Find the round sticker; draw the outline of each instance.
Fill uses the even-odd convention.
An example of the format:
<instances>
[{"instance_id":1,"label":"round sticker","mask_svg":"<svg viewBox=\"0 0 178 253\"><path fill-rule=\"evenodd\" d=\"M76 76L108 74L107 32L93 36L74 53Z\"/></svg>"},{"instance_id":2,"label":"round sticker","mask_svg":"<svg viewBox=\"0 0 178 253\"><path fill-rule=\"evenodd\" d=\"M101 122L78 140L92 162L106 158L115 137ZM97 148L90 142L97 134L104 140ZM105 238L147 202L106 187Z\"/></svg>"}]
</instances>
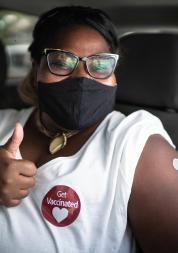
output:
<instances>
[{"instance_id":1,"label":"round sticker","mask_svg":"<svg viewBox=\"0 0 178 253\"><path fill-rule=\"evenodd\" d=\"M48 221L54 225L59 227L63 227L68 225L72 223L77 217L79 215L81 204L80 205L80 200L76 192L71 188L67 186L63 185L59 185L54 187L45 195L45 196L42 202L41 210L43 215Z\"/></svg>"}]
</instances>

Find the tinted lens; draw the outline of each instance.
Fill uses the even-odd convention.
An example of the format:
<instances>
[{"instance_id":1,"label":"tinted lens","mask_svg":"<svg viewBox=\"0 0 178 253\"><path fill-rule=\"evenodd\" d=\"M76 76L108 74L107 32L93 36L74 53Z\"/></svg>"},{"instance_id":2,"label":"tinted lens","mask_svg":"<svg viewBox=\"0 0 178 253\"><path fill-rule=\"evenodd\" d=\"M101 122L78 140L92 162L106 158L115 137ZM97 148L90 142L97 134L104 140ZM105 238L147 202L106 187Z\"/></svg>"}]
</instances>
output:
<instances>
[{"instance_id":1,"label":"tinted lens","mask_svg":"<svg viewBox=\"0 0 178 253\"><path fill-rule=\"evenodd\" d=\"M109 77L113 72L115 68L116 64L116 60L115 58L111 56L101 55L94 55L96 56L92 56L87 59L87 68L89 72L92 77L101 79Z\"/></svg>"},{"instance_id":2,"label":"tinted lens","mask_svg":"<svg viewBox=\"0 0 178 253\"><path fill-rule=\"evenodd\" d=\"M65 76L65 75L69 75L74 69L76 65L78 60L77 59L75 56L67 52L59 51L52 51L47 54L48 65L50 70L53 74Z\"/></svg>"}]
</instances>

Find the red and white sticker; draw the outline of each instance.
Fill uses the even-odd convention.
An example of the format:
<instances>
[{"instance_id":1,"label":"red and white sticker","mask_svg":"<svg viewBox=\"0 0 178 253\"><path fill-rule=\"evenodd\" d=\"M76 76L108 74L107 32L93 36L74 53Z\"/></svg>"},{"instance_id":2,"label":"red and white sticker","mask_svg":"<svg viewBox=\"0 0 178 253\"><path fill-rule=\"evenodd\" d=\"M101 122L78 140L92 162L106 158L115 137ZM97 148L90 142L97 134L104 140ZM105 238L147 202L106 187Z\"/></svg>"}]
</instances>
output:
<instances>
[{"instance_id":1,"label":"red and white sticker","mask_svg":"<svg viewBox=\"0 0 178 253\"><path fill-rule=\"evenodd\" d=\"M71 188L67 186L63 185L57 185L59 186L54 186L45 196L42 202L41 208L43 216L51 223L56 226L61 227L67 226L68 225L72 223L76 219L79 214L81 205L80 200L77 193Z\"/></svg>"}]
</instances>

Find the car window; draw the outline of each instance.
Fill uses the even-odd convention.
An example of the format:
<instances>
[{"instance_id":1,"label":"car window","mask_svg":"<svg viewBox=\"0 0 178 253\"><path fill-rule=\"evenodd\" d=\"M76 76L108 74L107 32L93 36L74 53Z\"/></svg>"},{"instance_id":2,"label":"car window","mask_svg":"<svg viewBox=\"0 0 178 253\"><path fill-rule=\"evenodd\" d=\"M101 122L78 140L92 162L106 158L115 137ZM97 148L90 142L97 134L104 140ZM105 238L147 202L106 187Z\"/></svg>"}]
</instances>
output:
<instances>
[{"instance_id":1,"label":"car window","mask_svg":"<svg viewBox=\"0 0 178 253\"><path fill-rule=\"evenodd\" d=\"M5 46L5 50L7 59L7 72L6 85L15 85L19 83L27 73L30 67L30 57L28 51L28 47L32 39L32 31L35 21L36 23L37 17L35 16L28 15L18 12L11 11L5 10L0 10L0 39Z\"/></svg>"}]
</instances>

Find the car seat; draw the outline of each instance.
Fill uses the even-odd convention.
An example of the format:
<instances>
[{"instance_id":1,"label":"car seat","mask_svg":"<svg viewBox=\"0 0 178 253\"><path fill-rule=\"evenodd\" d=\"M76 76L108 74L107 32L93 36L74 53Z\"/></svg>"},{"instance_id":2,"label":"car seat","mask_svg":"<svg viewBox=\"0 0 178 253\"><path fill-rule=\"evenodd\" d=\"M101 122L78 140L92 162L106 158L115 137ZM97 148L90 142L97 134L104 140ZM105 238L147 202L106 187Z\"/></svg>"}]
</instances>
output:
<instances>
[{"instance_id":1,"label":"car seat","mask_svg":"<svg viewBox=\"0 0 178 253\"><path fill-rule=\"evenodd\" d=\"M6 79L7 73L7 58L4 44L0 39L0 71L1 69L0 76L0 86L4 84Z\"/></svg>"},{"instance_id":2,"label":"car seat","mask_svg":"<svg viewBox=\"0 0 178 253\"><path fill-rule=\"evenodd\" d=\"M173 141L176 147L178 147L178 35L167 33L131 33L133 34L128 34L120 38L121 58L117 73L118 83L118 88L117 92L116 105L115 109L120 111L127 115L136 110L145 109L160 118L163 124Z\"/></svg>"},{"instance_id":3,"label":"car seat","mask_svg":"<svg viewBox=\"0 0 178 253\"><path fill-rule=\"evenodd\" d=\"M6 84L7 79L8 67L8 59L4 43L0 40L0 81L0 109L13 108L19 109L26 106L24 104L21 100L18 94L16 85L11 86Z\"/></svg>"}]
</instances>

